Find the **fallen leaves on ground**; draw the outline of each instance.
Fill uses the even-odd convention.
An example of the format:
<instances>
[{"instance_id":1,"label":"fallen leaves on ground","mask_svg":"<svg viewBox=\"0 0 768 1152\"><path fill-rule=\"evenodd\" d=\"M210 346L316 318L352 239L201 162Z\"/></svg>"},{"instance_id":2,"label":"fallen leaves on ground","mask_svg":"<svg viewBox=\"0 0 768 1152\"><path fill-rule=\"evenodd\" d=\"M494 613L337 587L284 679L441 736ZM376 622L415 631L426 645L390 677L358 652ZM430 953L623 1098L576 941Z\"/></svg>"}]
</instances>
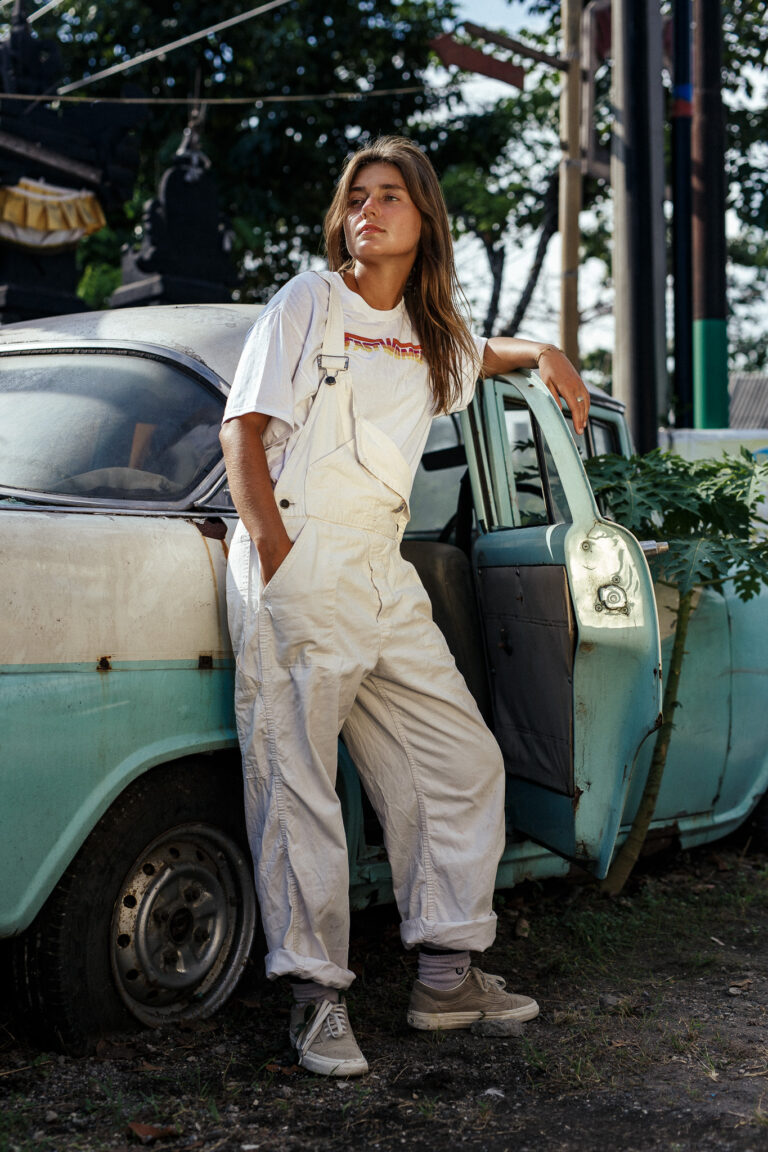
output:
<instances>
[{"instance_id":1,"label":"fallen leaves on ground","mask_svg":"<svg viewBox=\"0 0 768 1152\"><path fill-rule=\"evenodd\" d=\"M129 1135L131 1135L143 1145L147 1146L152 1144L156 1141L179 1136L176 1126L161 1126L143 1123L136 1121L131 1121L128 1125Z\"/></svg>"}]
</instances>

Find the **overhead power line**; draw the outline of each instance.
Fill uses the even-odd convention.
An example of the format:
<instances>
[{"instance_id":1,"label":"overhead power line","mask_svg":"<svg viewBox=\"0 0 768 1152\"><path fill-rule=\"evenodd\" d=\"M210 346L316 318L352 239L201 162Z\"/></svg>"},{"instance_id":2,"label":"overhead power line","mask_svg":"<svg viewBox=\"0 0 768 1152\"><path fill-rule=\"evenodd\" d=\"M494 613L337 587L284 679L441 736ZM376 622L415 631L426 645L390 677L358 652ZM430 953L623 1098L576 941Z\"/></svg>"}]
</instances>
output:
<instances>
[{"instance_id":1,"label":"overhead power line","mask_svg":"<svg viewBox=\"0 0 768 1152\"><path fill-rule=\"evenodd\" d=\"M73 92L97 81L124 71L159 56L164 55L189 44L284 5L289 0L270 0L266 4L179 39L164 46L149 51L110 67L92 75L63 86L57 90L60 96Z\"/></svg>"},{"instance_id":2,"label":"overhead power line","mask_svg":"<svg viewBox=\"0 0 768 1152\"><path fill-rule=\"evenodd\" d=\"M34 22L61 4L64 0L49 0L49 2L45 4L27 17L27 23L30 24Z\"/></svg>"},{"instance_id":3,"label":"overhead power line","mask_svg":"<svg viewBox=\"0 0 768 1152\"><path fill-rule=\"evenodd\" d=\"M262 95L227 97L105 97L40 94L0 93L0 100L46 103L153 105L248 105L274 103L291 103L333 100L355 101L375 97L402 95L426 92L424 85L406 87L349 92L330 91L325 93L305 94Z\"/></svg>"},{"instance_id":4,"label":"overhead power line","mask_svg":"<svg viewBox=\"0 0 768 1152\"><path fill-rule=\"evenodd\" d=\"M26 17L27 23L32 23L51 10L58 6L64 0L49 0L49 2L44 4ZM12 4L15 0L0 0L0 10ZM7 22L3 19L3 23Z\"/></svg>"}]
</instances>

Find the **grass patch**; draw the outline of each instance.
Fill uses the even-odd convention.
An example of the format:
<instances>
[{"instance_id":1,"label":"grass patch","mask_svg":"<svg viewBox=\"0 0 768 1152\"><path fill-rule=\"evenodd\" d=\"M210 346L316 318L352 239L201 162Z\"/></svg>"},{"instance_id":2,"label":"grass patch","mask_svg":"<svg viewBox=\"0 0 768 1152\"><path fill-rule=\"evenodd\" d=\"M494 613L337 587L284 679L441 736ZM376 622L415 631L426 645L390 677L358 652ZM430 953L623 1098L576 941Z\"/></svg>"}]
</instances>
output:
<instances>
[{"instance_id":1,"label":"grass patch","mask_svg":"<svg viewBox=\"0 0 768 1152\"><path fill-rule=\"evenodd\" d=\"M41 1152L51 1146L49 1142L42 1143L34 1138L33 1129L33 1107L30 1101L19 1093L13 1093L4 1101L0 1110L0 1152Z\"/></svg>"},{"instance_id":2,"label":"grass patch","mask_svg":"<svg viewBox=\"0 0 768 1152\"><path fill-rule=\"evenodd\" d=\"M740 942L754 946L765 932L753 923L754 912L768 910L768 869L737 858L726 874L718 873L716 885L703 878L700 884L690 882L690 876L677 874L641 876L630 894L612 900L586 882L564 899L562 890L535 891L538 886L530 885L525 896L525 915L531 925L528 940L513 943L516 952L524 945L527 957L541 974L591 976L610 973L621 955L624 975L641 974L648 969L643 960L648 950L660 947L695 970L717 964L719 945L712 938L712 921L717 920L720 930L738 930ZM713 869L719 869L719 858L714 857Z\"/></svg>"},{"instance_id":3,"label":"grass patch","mask_svg":"<svg viewBox=\"0 0 768 1152\"><path fill-rule=\"evenodd\" d=\"M743 1045L719 1033L715 1012L704 1025L696 1017L676 1018L675 1005L682 995L713 998L720 1016L735 1007L736 997L728 998L728 987L742 975L742 957L760 953L768 905L768 872L764 865L731 853L724 857L696 855L692 866L686 856L678 857L677 872L649 870L635 878L625 896L609 899L590 883L533 885L515 890L501 906L503 961L516 987L539 998L542 1007L542 1021L530 1027L521 1047L528 1082L540 1091L573 1093L589 1088L606 1088L620 1080L637 1085L651 1069L669 1064L688 1069L694 1092L720 1079L723 1070L740 1062ZM518 939L514 926L521 915L528 923L528 936ZM748 997L751 981L744 984Z\"/></svg>"}]
</instances>

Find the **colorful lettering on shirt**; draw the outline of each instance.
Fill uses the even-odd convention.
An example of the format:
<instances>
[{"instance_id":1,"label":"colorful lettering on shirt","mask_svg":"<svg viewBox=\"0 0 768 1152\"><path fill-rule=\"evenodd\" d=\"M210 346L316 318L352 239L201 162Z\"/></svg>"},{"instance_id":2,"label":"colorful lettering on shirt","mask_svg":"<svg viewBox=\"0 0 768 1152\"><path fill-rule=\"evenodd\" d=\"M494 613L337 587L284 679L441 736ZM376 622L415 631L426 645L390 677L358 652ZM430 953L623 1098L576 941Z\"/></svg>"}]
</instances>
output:
<instances>
[{"instance_id":1,"label":"colorful lettering on shirt","mask_svg":"<svg viewBox=\"0 0 768 1152\"><path fill-rule=\"evenodd\" d=\"M374 351L380 349L397 359L420 361L422 357L422 349L420 345L411 343L403 343L393 337L389 338L370 338L359 336L349 332L345 332L345 349L351 348L366 351Z\"/></svg>"}]
</instances>

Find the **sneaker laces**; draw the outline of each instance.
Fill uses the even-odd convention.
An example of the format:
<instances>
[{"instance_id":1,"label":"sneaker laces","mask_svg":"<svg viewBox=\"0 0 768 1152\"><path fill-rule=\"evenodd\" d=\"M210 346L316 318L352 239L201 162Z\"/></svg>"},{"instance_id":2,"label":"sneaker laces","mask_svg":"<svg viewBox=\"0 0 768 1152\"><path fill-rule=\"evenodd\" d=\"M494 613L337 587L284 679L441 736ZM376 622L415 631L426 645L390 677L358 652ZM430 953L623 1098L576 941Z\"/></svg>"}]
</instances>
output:
<instances>
[{"instance_id":1,"label":"sneaker laces","mask_svg":"<svg viewBox=\"0 0 768 1152\"><path fill-rule=\"evenodd\" d=\"M324 1029L332 1038L337 1039L347 1033L348 1029L348 1019L346 1005L342 1003L331 1004L330 1010L325 1018L323 1023Z\"/></svg>"},{"instance_id":2,"label":"sneaker laces","mask_svg":"<svg viewBox=\"0 0 768 1152\"><path fill-rule=\"evenodd\" d=\"M297 1038L295 1045L298 1053L303 1055L311 1046L322 1028L331 1039L338 1039L347 1033L349 1027L346 1006L343 1002L334 1003L330 1001L324 1000L318 1006L315 1013L306 1027L304 1033Z\"/></svg>"},{"instance_id":3,"label":"sneaker laces","mask_svg":"<svg viewBox=\"0 0 768 1152\"><path fill-rule=\"evenodd\" d=\"M476 967L473 970L483 991L488 992L502 992L506 986L506 980L500 976L486 973Z\"/></svg>"}]
</instances>

